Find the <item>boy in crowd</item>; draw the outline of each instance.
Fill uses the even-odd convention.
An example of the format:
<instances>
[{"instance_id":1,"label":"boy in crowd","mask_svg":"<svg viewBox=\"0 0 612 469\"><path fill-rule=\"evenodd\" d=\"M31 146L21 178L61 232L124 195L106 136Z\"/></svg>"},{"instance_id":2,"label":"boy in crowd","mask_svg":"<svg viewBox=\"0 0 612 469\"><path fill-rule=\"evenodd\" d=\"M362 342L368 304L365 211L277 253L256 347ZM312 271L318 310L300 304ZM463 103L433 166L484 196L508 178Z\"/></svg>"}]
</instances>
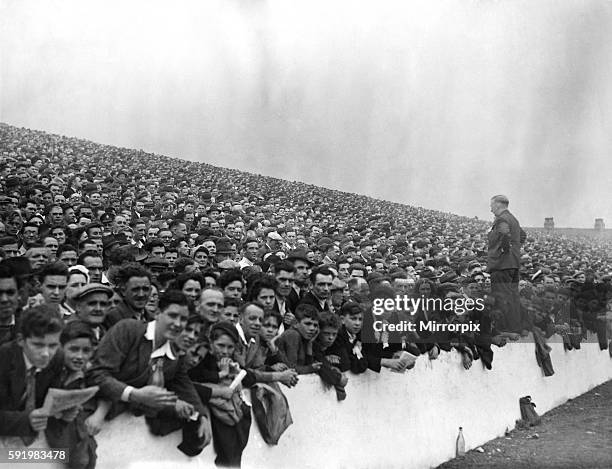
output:
<instances>
[{"instance_id":1,"label":"boy in crowd","mask_svg":"<svg viewBox=\"0 0 612 469\"><path fill-rule=\"evenodd\" d=\"M321 362L315 362L313 356L313 343L316 338L319 329L318 316L319 312L315 306L307 303L300 303L295 311L295 316L297 321L296 325L284 332L276 341L276 345L280 351L286 358L288 366L294 368L300 374L307 374L317 372L321 367Z\"/></svg>"},{"instance_id":2,"label":"boy in crowd","mask_svg":"<svg viewBox=\"0 0 612 469\"><path fill-rule=\"evenodd\" d=\"M261 343L265 344L272 350L277 349L276 342L279 336L279 331L282 326L282 320L281 316L274 312L264 312L264 316L259 335ZM286 358L279 352L282 357L281 361L277 361L268 359L266 363L273 371L283 371L289 368L286 363Z\"/></svg>"},{"instance_id":3,"label":"boy in crowd","mask_svg":"<svg viewBox=\"0 0 612 469\"><path fill-rule=\"evenodd\" d=\"M203 321L199 315L193 314L188 317L184 328L175 341L175 343L179 349L179 354L184 354L187 350L196 345L200 338Z\"/></svg>"},{"instance_id":4,"label":"boy in crowd","mask_svg":"<svg viewBox=\"0 0 612 469\"><path fill-rule=\"evenodd\" d=\"M43 266L38 275L40 286L40 293L33 296L28 299L28 304L30 307L42 304L49 304L60 318L62 316L59 308L60 304L64 299L68 281L69 270L63 262L58 261L44 266Z\"/></svg>"},{"instance_id":5,"label":"boy in crowd","mask_svg":"<svg viewBox=\"0 0 612 469\"><path fill-rule=\"evenodd\" d=\"M0 436L20 437L26 446L31 445L40 431L46 430L50 418L41 408L48 388L60 386L62 363L61 357L56 353L60 346L60 334L62 330L62 321L49 305L39 305L24 312L20 323L20 339L5 344L0 347L0 416ZM63 415L64 420L73 420L76 416L76 412L68 412Z\"/></svg>"},{"instance_id":6,"label":"boy in crowd","mask_svg":"<svg viewBox=\"0 0 612 469\"><path fill-rule=\"evenodd\" d=\"M346 368L346 364L342 365L340 362L340 357L332 347L337 337L341 324L340 319L334 314L327 312L319 313L319 333L313 345L313 356L315 360L322 363L321 368L318 373L326 385L335 387L337 398L340 401L346 398L345 387L349 379L341 373L340 366Z\"/></svg>"},{"instance_id":7,"label":"boy in crowd","mask_svg":"<svg viewBox=\"0 0 612 469\"><path fill-rule=\"evenodd\" d=\"M178 356L173 344L184 328L189 315L188 298L181 291L169 290L160 296L159 305L160 312L154 321L146 323L138 319L121 320L105 334L97 348L88 375L88 384L100 386L99 397L112 401L116 408L114 416L129 407L137 413L145 413L152 434L165 435L178 429L183 428L183 442L177 447L188 456L198 455L210 441L211 435L207 412L187 374L187 363Z\"/></svg>"},{"instance_id":8,"label":"boy in crowd","mask_svg":"<svg viewBox=\"0 0 612 469\"><path fill-rule=\"evenodd\" d=\"M232 269L224 272L220 275L217 284L223 291L225 299L234 299L239 300L242 296L244 286L244 282L240 271L236 269Z\"/></svg>"},{"instance_id":9,"label":"boy in crowd","mask_svg":"<svg viewBox=\"0 0 612 469\"><path fill-rule=\"evenodd\" d=\"M84 405L83 409L77 415L75 420L66 424L54 420L50 421L46 431L47 441L52 448L69 448L69 458L68 467L72 469L94 469L96 461L96 451L97 445L93 436L99 432L110 407L110 402L93 399ZM64 389L77 389L85 387L85 372L93 354L96 342L94 334L88 324L79 320L73 320L65 327L60 336L61 349L63 358L63 367L60 373L61 378L60 387Z\"/></svg>"},{"instance_id":10,"label":"boy in crowd","mask_svg":"<svg viewBox=\"0 0 612 469\"><path fill-rule=\"evenodd\" d=\"M220 315L220 320L229 321L235 324L238 324L240 318L240 314L239 309L241 307L242 303L241 299L229 298L226 297L224 301L224 306L222 311Z\"/></svg>"},{"instance_id":11,"label":"boy in crowd","mask_svg":"<svg viewBox=\"0 0 612 469\"><path fill-rule=\"evenodd\" d=\"M360 339L360 335L363 323L364 309L359 303L353 301L349 301L342 306L339 313L342 322L342 326L339 331L336 339L329 352L338 357L337 362L332 364L339 366L340 371L345 371L349 370L353 373L359 374L365 372L368 367L368 362L362 350L362 345Z\"/></svg>"},{"instance_id":12,"label":"boy in crowd","mask_svg":"<svg viewBox=\"0 0 612 469\"><path fill-rule=\"evenodd\" d=\"M187 363L189 369L198 364L204 357L208 350L208 341L201 340L201 333L203 325L203 320L198 314L193 314L188 317L186 326L175 342L179 350L179 356L184 357Z\"/></svg>"},{"instance_id":13,"label":"boy in crowd","mask_svg":"<svg viewBox=\"0 0 612 469\"><path fill-rule=\"evenodd\" d=\"M266 342L275 341L278 336L279 329L282 322L281 317L277 314L273 312L265 312L260 332L260 339Z\"/></svg>"}]
</instances>

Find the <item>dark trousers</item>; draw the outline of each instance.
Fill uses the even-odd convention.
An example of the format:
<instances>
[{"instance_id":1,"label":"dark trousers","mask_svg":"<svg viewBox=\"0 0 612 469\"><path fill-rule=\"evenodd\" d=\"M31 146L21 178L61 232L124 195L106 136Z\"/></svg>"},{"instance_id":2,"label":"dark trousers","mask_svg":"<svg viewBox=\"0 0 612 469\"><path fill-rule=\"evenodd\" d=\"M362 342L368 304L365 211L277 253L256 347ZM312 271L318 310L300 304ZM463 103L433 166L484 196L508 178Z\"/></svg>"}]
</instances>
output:
<instances>
[{"instance_id":1,"label":"dark trousers","mask_svg":"<svg viewBox=\"0 0 612 469\"><path fill-rule=\"evenodd\" d=\"M246 409L243 417L239 422L232 426L228 425L217 418L211 412L211 422L214 448L217 455L215 462L216 465L222 467L240 467L243 450L246 446L248 441L251 423L250 407Z\"/></svg>"},{"instance_id":2,"label":"dark trousers","mask_svg":"<svg viewBox=\"0 0 612 469\"><path fill-rule=\"evenodd\" d=\"M506 332L511 332L520 333L523 326L521 318L521 309L518 286L519 278L519 273L518 269L505 269L501 270L495 270L491 271L491 292L495 299L496 305L503 314L503 324L500 324L498 328Z\"/></svg>"},{"instance_id":3,"label":"dark trousers","mask_svg":"<svg viewBox=\"0 0 612 469\"><path fill-rule=\"evenodd\" d=\"M178 445L178 449L191 458L201 453L204 448L204 440L197 435L199 424L197 421L187 421L178 419L175 415L173 411L160 411L157 416L146 416L145 419L152 434L159 436L164 436L182 428L182 442Z\"/></svg>"}]
</instances>

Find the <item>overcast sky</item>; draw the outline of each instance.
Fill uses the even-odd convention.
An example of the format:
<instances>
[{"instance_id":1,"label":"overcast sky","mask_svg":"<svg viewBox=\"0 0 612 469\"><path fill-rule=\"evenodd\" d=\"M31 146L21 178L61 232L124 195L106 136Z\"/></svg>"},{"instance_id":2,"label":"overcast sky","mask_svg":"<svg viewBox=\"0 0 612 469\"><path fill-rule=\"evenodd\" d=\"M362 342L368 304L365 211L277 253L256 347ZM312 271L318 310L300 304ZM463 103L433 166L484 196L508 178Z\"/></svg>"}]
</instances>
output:
<instances>
[{"instance_id":1,"label":"overcast sky","mask_svg":"<svg viewBox=\"0 0 612 469\"><path fill-rule=\"evenodd\" d=\"M222 0L216 1L56 1L0 0L0 121L18 125L286 178L490 220L488 199L499 192L509 196L512 209L524 226L541 226L545 216L553 216L557 226L592 227L595 216L612 223L612 2L583 0L497 1Z\"/></svg>"}]
</instances>

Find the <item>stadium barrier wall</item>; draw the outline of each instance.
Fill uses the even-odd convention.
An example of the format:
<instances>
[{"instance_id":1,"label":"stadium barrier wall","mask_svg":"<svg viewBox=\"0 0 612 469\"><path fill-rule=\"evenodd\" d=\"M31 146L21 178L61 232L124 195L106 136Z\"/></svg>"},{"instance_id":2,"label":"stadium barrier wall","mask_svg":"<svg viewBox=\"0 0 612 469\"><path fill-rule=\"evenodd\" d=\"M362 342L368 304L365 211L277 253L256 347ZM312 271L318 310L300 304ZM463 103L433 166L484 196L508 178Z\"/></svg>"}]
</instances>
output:
<instances>
[{"instance_id":1,"label":"stadium barrier wall","mask_svg":"<svg viewBox=\"0 0 612 469\"><path fill-rule=\"evenodd\" d=\"M601 351L597 343L583 343L580 350L565 352L562 343L551 343L551 357L555 373L552 377L544 377L536 362L534 343L518 342L495 349L492 371L484 369L480 361L475 361L470 370L463 370L460 356L456 351L442 352L437 360L420 357L412 370L399 374L384 370L379 374L368 372L362 375L349 375L346 401L337 402L334 391L325 389L317 375L301 376L299 385L292 389L283 388L289 402L294 422L281 438L277 447L264 444L254 420L251 429L249 442L243 454L243 469L279 468L369 468L430 468L454 457L458 427L463 426L467 450L475 448L513 428L520 417L518 398L529 394L537 405L537 413L542 414L612 378L612 361L607 350ZM139 468L157 469L214 468L214 451L211 444L196 458L187 458L176 448L181 438L180 431L162 438L150 435L143 417L122 415L106 425L98 436L98 469ZM31 446L43 447L45 442L38 442ZM40 469L41 463L31 466Z\"/></svg>"}]
</instances>

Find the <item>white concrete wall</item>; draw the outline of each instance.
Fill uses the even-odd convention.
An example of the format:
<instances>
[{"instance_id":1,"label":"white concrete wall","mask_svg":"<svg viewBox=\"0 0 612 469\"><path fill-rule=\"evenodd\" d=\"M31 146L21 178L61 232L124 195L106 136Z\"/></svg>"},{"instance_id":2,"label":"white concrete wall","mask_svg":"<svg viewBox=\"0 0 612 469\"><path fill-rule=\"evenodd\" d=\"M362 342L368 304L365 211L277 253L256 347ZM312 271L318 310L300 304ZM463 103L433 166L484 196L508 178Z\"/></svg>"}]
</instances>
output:
<instances>
[{"instance_id":1,"label":"white concrete wall","mask_svg":"<svg viewBox=\"0 0 612 469\"><path fill-rule=\"evenodd\" d=\"M582 344L582 350L565 352L561 343L552 343L552 360L556 375L544 377L536 363L533 343L513 343L495 351L492 370L485 370L478 360L468 372L462 368L457 352L444 353L434 362L421 356L413 369L401 375L385 371L350 377L345 401L338 403L334 392L325 390L317 376L301 376L298 387L285 390L291 407L294 423L281 438L278 446L270 447L264 443L254 421L251 430L250 441L243 455L243 468L267 468L426 468L435 466L453 457L458 427L463 426L467 450L503 434L507 426L513 428L516 419L520 418L518 399L524 395L531 395L541 414L612 378L612 362L607 351L600 351L597 343ZM180 441L180 432L161 438L150 435L142 418L123 415L108 424L98 436L99 469L131 468L188 468L213 467L214 451L211 444L198 458L189 459L175 448Z\"/></svg>"}]
</instances>

